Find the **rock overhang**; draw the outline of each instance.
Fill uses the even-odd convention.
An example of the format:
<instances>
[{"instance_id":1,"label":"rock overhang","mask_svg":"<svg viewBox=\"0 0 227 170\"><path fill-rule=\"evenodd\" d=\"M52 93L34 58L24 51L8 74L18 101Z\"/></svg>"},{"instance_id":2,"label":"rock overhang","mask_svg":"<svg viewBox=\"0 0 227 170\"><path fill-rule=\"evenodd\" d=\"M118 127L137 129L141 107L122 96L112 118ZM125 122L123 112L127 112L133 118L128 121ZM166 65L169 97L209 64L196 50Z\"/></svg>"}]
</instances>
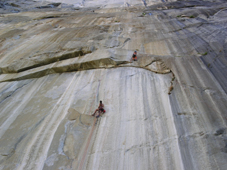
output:
<instances>
[{"instance_id":1,"label":"rock overhang","mask_svg":"<svg viewBox=\"0 0 227 170\"><path fill-rule=\"evenodd\" d=\"M0 81L0 104L1 110L0 133L1 137L0 158L1 165L5 168L28 169L73 169L77 168L90 169L202 169L214 168L226 169L226 82L226 12L225 7L226 3L201 1L184 1L170 2L149 6L149 0L145 9L143 1L132 1L143 5L133 5L127 4L122 8L114 8L104 4L101 8L86 8L86 2L83 9L70 6L50 6L49 2L45 4L39 4L42 8L37 8L32 12L23 12L15 14L3 14L0 33L2 39L0 43L0 66L1 70ZM84 149L87 144L93 119L89 115L94 111L99 100L103 100L107 113L99 121L90 141L88 150ZM138 51L138 61L129 62L134 49ZM39 161L39 165L33 163Z\"/></svg>"}]
</instances>

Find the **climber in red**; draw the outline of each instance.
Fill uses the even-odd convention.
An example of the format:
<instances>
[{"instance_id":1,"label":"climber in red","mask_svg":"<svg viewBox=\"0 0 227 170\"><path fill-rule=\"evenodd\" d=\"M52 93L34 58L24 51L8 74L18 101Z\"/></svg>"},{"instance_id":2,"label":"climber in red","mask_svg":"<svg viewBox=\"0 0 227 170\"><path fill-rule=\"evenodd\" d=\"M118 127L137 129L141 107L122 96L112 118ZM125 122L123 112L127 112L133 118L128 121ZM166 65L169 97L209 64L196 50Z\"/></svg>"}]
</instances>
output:
<instances>
[{"instance_id":1,"label":"climber in red","mask_svg":"<svg viewBox=\"0 0 227 170\"><path fill-rule=\"evenodd\" d=\"M132 56L131 61L134 60L132 61L137 61L137 51L134 51L133 55Z\"/></svg>"},{"instance_id":2,"label":"climber in red","mask_svg":"<svg viewBox=\"0 0 227 170\"><path fill-rule=\"evenodd\" d=\"M101 100L98 108L99 109L94 110L96 111L92 114L92 116L96 116L96 118L98 118L99 117L101 113L105 113L106 111L104 109L104 105ZM98 110L98 114L96 115L96 113Z\"/></svg>"}]
</instances>

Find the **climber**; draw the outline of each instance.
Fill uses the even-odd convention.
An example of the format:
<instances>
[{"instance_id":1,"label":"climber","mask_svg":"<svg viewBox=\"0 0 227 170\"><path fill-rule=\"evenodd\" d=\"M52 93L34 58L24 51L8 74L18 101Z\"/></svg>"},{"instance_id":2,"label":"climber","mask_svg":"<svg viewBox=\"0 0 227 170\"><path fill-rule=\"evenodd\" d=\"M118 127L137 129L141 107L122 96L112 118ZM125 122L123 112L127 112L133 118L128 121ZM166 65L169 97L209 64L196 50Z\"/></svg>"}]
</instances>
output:
<instances>
[{"instance_id":1,"label":"climber","mask_svg":"<svg viewBox=\"0 0 227 170\"><path fill-rule=\"evenodd\" d=\"M91 115L94 116L97 118L99 117L101 113L105 113L106 111L104 109L104 104L102 102L101 100L98 108L99 109L96 109L94 113ZM98 111L98 114L95 113Z\"/></svg>"},{"instance_id":2,"label":"climber","mask_svg":"<svg viewBox=\"0 0 227 170\"><path fill-rule=\"evenodd\" d=\"M137 51L134 51L133 55L132 56L131 61L134 60L132 61L137 61Z\"/></svg>"}]
</instances>

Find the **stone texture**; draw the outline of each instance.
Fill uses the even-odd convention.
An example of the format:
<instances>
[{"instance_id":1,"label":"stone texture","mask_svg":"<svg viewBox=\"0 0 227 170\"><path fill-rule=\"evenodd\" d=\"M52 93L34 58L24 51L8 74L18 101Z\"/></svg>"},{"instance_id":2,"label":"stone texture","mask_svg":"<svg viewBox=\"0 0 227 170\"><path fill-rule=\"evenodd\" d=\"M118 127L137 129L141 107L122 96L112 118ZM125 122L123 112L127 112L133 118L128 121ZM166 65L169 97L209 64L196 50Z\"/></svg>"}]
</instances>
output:
<instances>
[{"instance_id":1,"label":"stone texture","mask_svg":"<svg viewBox=\"0 0 227 170\"><path fill-rule=\"evenodd\" d=\"M75 169L114 170L118 169L143 170L169 170L226 169L227 147L227 104L226 34L227 1L157 1L153 0L145 1L118 1L63 1L49 0L52 2L18 1L11 0L0 2L0 156L0 169L53 170L59 169L66 170ZM96 119L90 116L98 106L99 100L104 102L106 112L97 122L94 127ZM131 61L131 57L134 50L138 50L138 61Z\"/></svg>"}]
</instances>

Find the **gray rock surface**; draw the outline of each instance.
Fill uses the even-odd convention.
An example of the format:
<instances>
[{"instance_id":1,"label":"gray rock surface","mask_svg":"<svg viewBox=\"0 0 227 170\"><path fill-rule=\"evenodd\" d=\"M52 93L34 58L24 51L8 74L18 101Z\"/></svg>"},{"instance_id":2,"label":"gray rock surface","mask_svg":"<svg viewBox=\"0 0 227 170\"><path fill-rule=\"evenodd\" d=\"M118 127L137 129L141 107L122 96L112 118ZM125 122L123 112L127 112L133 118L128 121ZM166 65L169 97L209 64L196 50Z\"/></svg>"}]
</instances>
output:
<instances>
[{"instance_id":1,"label":"gray rock surface","mask_svg":"<svg viewBox=\"0 0 227 170\"><path fill-rule=\"evenodd\" d=\"M227 166L227 103L227 38L227 2L223 0L215 1L158 1L152 0L136 1L96 1L92 0L78 1L57 0L41 1L11 1L0 1L0 170L41 170L71 170L75 169L122 170L128 169L133 170L196 170L213 169L226 170ZM106 113L97 121L91 115L98 106L99 100L104 102ZM135 49L138 53L138 61L132 61L131 57Z\"/></svg>"}]
</instances>

